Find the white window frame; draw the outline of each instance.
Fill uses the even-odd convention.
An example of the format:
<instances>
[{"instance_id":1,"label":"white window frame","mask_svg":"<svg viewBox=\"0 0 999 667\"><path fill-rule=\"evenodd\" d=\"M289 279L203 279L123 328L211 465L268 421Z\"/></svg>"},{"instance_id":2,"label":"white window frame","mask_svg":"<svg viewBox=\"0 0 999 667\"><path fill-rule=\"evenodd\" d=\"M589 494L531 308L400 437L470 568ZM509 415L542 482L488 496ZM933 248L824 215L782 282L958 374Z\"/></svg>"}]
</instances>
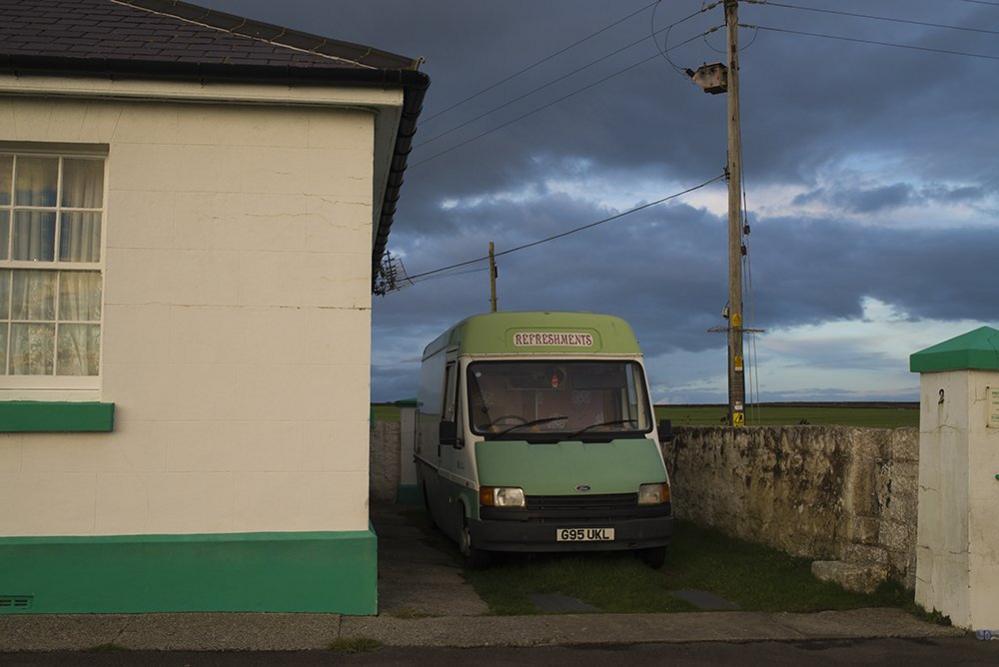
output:
<instances>
[{"instance_id":1,"label":"white window frame","mask_svg":"<svg viewBox=\"0 0 999 667\"><path fill-rule=\"evenodd\" d=\"M8 212L9 228L7 243L7 259L0 259L0 270L12 269L47 270L58 272L85 271L99 271L101 278L101 311L99 320L85 323L100 325L99 365L98 374L93 376L57 375L58 357L54 356L53 375L24 375L0 374L0 397L12 400L27 398L49 399L54 398L69 398L81 391L88 393L84 398L95 398L100 389L104 363L104 334L107 242L106 224L109 187L108 155L107 151L78 150L60 145L59 149L20 148L16 145L0 144L0 156L15 156L11 177L11 200L9 204L0 204L0 210ZM54 211L56 215L53 257L52 261L13 260L14 210ZM98 213L101 227L100 262L68 262L59 260L62 211ZM37 157L58 158L57 188L55 206L18 206L15 200L18 157ZM64 159L101 159L104 167L101 208L64 207L61 202ZM59 322L59 290L57 285L55 297L56 332L54 344L58 344L58 323L72 324L76 321ZM0 351L0 363L7 364L12 341L11 326L7 338L7 349ZM11 325L22 320L9 320Z\"/></svg>"}]
</instances>

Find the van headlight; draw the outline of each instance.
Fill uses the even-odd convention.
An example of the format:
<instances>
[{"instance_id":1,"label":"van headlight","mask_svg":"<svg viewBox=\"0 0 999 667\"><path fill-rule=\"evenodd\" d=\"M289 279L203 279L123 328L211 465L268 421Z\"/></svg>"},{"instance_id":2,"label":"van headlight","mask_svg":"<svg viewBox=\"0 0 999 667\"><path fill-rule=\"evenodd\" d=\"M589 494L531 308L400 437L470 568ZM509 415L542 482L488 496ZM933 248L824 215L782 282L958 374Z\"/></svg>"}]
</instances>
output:
<instances>
[{"instance_id":1,"label":"van headlight","mask_svg":"<svg viewBox=\"0 0 999 667\"><path fill-rule=\"evenodd\" d=\"M668 484L664 483L656 483L652 484L643 484L639 486L638 505L653 505L662 504L670 501L670 490Z\"/></svg>"},{"instance_id":2,"label":"van headlight","mask_svg":"<svg viewBox=\"0 0 999 667\"><path fill-rule=\"evenodd\" d=\"M494 487L482 486L479 491L480 505L490 507L519 508L525 507L525 496L522 488L516 487Z\"/></svg>"}]
</instances>

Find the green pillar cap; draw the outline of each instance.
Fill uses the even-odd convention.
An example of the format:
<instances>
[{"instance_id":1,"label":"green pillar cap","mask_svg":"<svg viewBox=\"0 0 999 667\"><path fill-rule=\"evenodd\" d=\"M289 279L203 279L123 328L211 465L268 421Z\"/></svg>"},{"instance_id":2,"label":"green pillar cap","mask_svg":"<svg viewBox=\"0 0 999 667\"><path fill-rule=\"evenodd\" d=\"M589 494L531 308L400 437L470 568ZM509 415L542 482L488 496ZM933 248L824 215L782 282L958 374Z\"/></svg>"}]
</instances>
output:
<instances>
[{"instance_id":1,"label":"green pillar cap","mask_svg":"<svg viewBox=\"0 0 999 667\"><path fill-rule=\"evenodd\" d=\"M964 370L999 370L999 330L988 326L984 326L915 353L910 356L910 371L919 373Z\"/></svg>"}]
</instances>

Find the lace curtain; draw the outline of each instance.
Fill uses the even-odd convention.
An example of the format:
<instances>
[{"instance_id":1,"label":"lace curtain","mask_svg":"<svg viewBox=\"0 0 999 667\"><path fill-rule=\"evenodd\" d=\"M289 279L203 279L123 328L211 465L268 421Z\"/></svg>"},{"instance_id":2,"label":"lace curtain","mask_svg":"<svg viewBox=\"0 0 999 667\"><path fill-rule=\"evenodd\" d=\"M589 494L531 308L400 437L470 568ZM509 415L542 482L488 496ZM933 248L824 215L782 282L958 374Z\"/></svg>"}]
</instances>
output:
<instances>
[{"instance_id":1,"label":"lace curtain","mask_svg":"<svg viewBox=\"0 0 999 667\"><path fill-rule=\"evenodd\" d=\"M0 157L0 206L13 206L0 212L0 260L28 261L53 264L43 269L0 268L0 374L33 375L98 375L99 369L101 298L101 272L59 269L75 263L100 261L101 233L101 209L103 197L103 160L63 158L60 188L59 157L17 157L12 180L10 158Z\"/></svg>"}]
</instances>

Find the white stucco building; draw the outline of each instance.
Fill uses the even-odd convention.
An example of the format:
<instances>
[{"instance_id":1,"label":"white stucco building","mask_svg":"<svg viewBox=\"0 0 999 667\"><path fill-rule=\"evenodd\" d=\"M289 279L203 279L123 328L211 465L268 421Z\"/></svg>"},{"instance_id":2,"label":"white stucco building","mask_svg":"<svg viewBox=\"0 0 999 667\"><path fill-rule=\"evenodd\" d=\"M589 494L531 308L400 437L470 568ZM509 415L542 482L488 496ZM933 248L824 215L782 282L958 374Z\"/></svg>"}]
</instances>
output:
<instances>
[{"instance_id":1,"label":"white stucco building","mask_svg":"<svg viewBox=\"0 0 999 667\"><path fill-rule=\"evenodd\" d=\"M384 250L427 80L412 59L226 15L172 0L0 0L0 613L234 610L374 612L376 603L376 553L367 509L371 274Z\"/></svg>"}]
</instances>

